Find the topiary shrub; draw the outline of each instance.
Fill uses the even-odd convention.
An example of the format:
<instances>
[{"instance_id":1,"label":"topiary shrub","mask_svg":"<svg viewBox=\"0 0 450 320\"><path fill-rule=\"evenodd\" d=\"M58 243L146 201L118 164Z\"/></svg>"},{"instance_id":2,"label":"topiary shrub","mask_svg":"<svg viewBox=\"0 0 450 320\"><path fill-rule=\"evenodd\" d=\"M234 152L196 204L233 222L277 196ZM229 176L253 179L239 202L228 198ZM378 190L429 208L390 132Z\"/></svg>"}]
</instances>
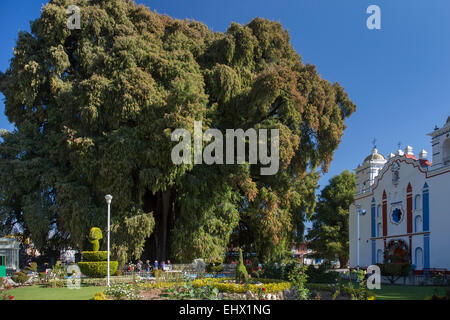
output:
<instances>
[{"instance_id":1,"label":"topiary shrub","mask_svg":"<svg viewBox=\"0 0 450 320\"><path fill-rule=\"evenodd\" d=\"M92 244L92 251L98 251L100 247L99 240L103 239L102 232L99 228L95 227L94 227L90 229L90 232L88 237L87 237L89 242Z\"/></svg>"},{"instance_id":2,"label":"topiary shrub","mask_svg":"<svg viewBox=\"0 0 450 320\"><path fill-rule=\"evenodd\" d=\"M411 269L411 264L407 263L386 263L382 264L376 264L380 267L381 275L385 277L389 280L391 284L394 284L399 278L408 276L409 273Z\"/></svg>"},{"instance_id":3,"label":"topiary shrub","mask_svg":"<svg viewBox=\"0 0 450 320\"><path fill-rule=\"evenodd\" d=\"M78 265L80 269L83 274L90 277L94 277L98 278L107 276L107 261L97 261L93 262L79 262ZM114 274L117 270L118 266L118 262L116 261L110 261L110 274Z\"/></svg>"},{"instance_id":4,"label":"topiary shrub","mask_svg":"<svg viewBox=\"0 0 450 320\"><path fill-rule=\"evenodd\" d=\"M247 282L248 280L248 274L245 266L243 262L243 256L242 249L240 249L239 252L239 263L236 269L236 276L235 274L236 283Z\"/></svg>"},{"instance_id":5,"label":"topiary shrub","mask_svg":"<svg viewBox=\"0 0 450 320\"><path fill-rule=\"evenodd\" d=\"M83 262L79 262L78 265L80 269L83 274L89 277L103 277L107 276L108 265L107 260L107 251L98 251L99 247L99 240L102 239L102 234L100 228L92 227L89 236L87 237L89 241L92 245L92 251L82 251ZM114 274L117 270L118 266L118 261L110 261L110 274Z\"/></svg>"},{"instance_id":6,"label":"topiary shrub","mask_svg":"<svg viewBox=\"0 0 450 320\"><path fill-rule=\"evenodd\" d=\"M107 259L107 251L83 251L82 253L83 261L88 261L92 262L97 261L106 261Z\"/></svg>"}]
</instances>

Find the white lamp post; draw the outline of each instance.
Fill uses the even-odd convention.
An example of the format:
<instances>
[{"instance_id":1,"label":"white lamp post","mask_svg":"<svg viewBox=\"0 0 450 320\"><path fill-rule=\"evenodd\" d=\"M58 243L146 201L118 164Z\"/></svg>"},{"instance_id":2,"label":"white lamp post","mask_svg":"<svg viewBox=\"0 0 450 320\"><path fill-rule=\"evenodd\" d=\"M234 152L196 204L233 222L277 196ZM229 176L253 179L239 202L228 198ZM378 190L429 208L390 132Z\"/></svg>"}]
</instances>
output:
<instances>
[{"instance_id":1,"label":"white lamp post","mask_svg":"<svg viewBox=\"0 0 450 320\"><path fill-rule=\"evenodd\" d=\"M110 207L111 201L113 197L110 195L106 195L105 197L105 201L106 199L108 209L107 210L107 285L109 288L110 284Z\"/></svg>"},{"instance_id":2,"label":"white lamp post","mask_svg":"<svg viewBox=\"0 0 450 320\"><path fill-rule=\"evenodd\" d=\"M356 205L357 211L357 239L358 237L357 246L357 271L359 271L360 267L360 216L366 214L366 210L364 209L361 210L361 205L359 204Z\"/></svg>"}]
</instances>

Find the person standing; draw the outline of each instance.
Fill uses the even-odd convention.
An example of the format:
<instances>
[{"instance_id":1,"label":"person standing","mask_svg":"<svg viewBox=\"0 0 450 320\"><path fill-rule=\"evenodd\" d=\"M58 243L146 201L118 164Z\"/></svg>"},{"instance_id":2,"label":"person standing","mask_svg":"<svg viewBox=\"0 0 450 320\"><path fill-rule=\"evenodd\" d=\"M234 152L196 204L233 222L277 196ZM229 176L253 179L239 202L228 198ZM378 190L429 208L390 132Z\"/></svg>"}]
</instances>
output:
<instances>
[{"instance_id":1,"label":"person standing","mask_svg":"<svg viewBox=\"0 0 450 320\"><path fill-rule=\"evenodd\" d=\"M161 268L164 272L165 268L165 264L164 260L161 264Z\"/></svg>"},{"instance_id":2,"label":"person standing","mask_svg":"<svg viewBox=\"0 0 450 320\"><path fill-rule=\"evenodd\" d=\"M154 265L154 270L157 270L159 266L158 267L158 262L159 261L155 260Z\"/></svg>"}]
</instances>

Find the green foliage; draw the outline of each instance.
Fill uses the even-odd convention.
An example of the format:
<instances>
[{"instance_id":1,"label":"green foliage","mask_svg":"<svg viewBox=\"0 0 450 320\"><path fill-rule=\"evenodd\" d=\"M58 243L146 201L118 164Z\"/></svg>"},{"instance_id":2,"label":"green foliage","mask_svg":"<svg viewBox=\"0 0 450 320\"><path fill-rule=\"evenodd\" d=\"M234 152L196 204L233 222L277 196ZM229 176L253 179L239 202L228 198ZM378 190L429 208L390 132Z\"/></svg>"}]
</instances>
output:
<instances>
[{"instance_id":1,"label":"green foliage","mask_svg":"<svg viewBox=\"0 0 450 320\"><path fill-rule=\"evenodd\" d=\"M37 272L37 263L35 262L31 262L29 266L25 267L25 269L30 271L33 272Z\"/></svg>"},{"instance_id":2,"label":"green foliage","mask_svg":"<svg viewBox=\"0 0 450 320\"><path fill-rule=\"evenodd\" d=\"M106 261L108 252L106 251L83 251L82 254L83 261L87 261L91 262L98 261Z\"/></svg>"},{"instance_id":3,"label":"green foliage","mask_svg":"<svg viewBox=\"0 0 450 320\"><path fill-rule=\"evenodd\" d=\"M102 232L99 228L95 227L92 227L90 230L88 237L88 241L91 243L92 247L92 251L96 252L97 251L98 251L100 247L99 240L103 238Z\"/></svg>"},{"instance_id":4,"label":"green foliage","mask_svg":"<svg viewBox=\"0 0 450 320\"><path fill-rule=\"evenodd\" d=\"M30 278L25 271L20 271L22 272L16 272L12 278L13 281L19 284L23 284L30 279Z\"/></svg>"},{"instance_id":5,"label":"green foliage","mask_svg":"<svg viewBox=\"0 0 450 320\"><path fill-rule=\"evenodd\" d=\"M305 266L301 266L297 263L292 270L290 270L288 277L292 284L295 289L296 294L298 300L307 300L309 296L309 291L307 287L305 285L308 279L308 275L306 273L307 267Z\"/></svg>"},{"instance_id":6,"label":"green foliage","mask_svg":"<svg viewBox=\"0 0 450 320\"><path fill-rule=\"evenodd\" d=\"M100 300L98 301L106 300L106 297L103 291L99 292L98 292L94 294L93 300Z\"/></svg>"},{"instance_id":7,"label":"green foliage","mask_svg":"<svg viewBox=\"0 0 450 320\"><path fill-rule=\"evenodd\" d=\"M222 262L218 261L214 262L211 262L206 265L206 272L211 273L218 273L224 271L224 266L223 268Z\"/></svg>"},{"instance_id":8,"label":"green foliage","mask_svg":"<svg viewBox=\"0 0 450 320\"><path fill-rule=\"evenodd\" d=\"M164 295L171 299L182 300L188 299L205 300L218 300L219 289L212 287L208 285L194 287L191 283L184 283L182 287L171 286L166 289Z\"/></svg>"},{"instance_id":9,"label":"green foliage","mask_svg":"<svg viewBox=\"0 0 450 320\"><path fill-rule=\"evenodd\" d=\"M388 279L392 284L396 282L400 277L407 277L411 269L411 264L407 263L384 263L382 264L376 264L380 267L381 275L388 278Z\"/></svg>"},{"instance_id":10,"label":"green foliage","mask_svg":"<svg viewBox=\"0 0 450 320\"><path fill-rule=\"evenodd\" d=\"M236 268L236 272L235 277L237 283L241 283L242 282L247 283L248 279L248 274L245 266L243 262L243 256L242 249L239 249L239 262Z\"/></svg>"},{"instance_id":11,"label":"green foliage","mask_svg":"<svg viewBox=\"0 0 450 320\"><path fill-rule=\"evenodd\" d=\"M306 274L308 275L309 282L314 283L323 283L334 284L338 281L339 277L339 273L334 271L330 269L330 264L326 263L321 263L316 269L316 267L312 265L308 266L306 270Z\"/></svg>"},{"instance_id":12,"label":"green foliage","mask_svg":"<svg viewBox=\"0 0 450 320\"><path fill-rule=\"evenodd\" d=\"M312 230L308 233L307 238L310 242L311 249L315 250L321 258L334 259L337 254L342 267L346 266L349 255L349 208L353 201L354 194L356 190L356 181L355 174L348 171L343 171L340 175L334 176L329 183L321 192L315 213L311 217L313 224Z\"/></svg>"},{"instance_id":13,"label":"green foliage","mask_svg":"<svg viewBox=\"0 0 450 320\"><path fill-rule=\"evenodd\" d=\"M113 284L103 292L105 295L111 297L115 300L137 300L139 297L138 293L139 294L137 286L133 284L127 283L116 283L118 284Z\"/></svg>"},{"instance_id":14,"label":"green foliage","mask_svg":"<svg viewBox=\"0 0 450 320\"><path fill-rule=\"evenodd\" d=\"M165 272L159 269L154 269L153 271L153 275L158 281L163 275L164 273Z\"/></svg>"},{"instance_id":15,"label":"green foliage","mask_svg":"<svg viewBox=\"0 0 450 320\"><path fill-rule=\"evenodd\" d=\"M92 277L103 277L107 276L107 265L108 267L107 261L98 261L96 262L79 262L78 265L82 273L87 276ZM116 271L118 267L118 262L116 261L110 261L110 274L114 274Z\"/></svg>"},{"instance_id":16,"label":"green foliage","mask_svg":"<svg viewBox=\"0 0 450 320\"><path fill-rule=\"evenodd\" d=\"M303 235L303 220L314 211L318 172L327 170L343 135L346 119L357 109L340 85L323 80L314 65L305 64L290 43L289 33L277 22L256 18L244 26L233 22L225 33L215 32L197 21L174 19L151 11L128 0L102 1L76 1L82 12L81 30L67 29L67 1L53 0L43 6L39 18L31 23L30 32L19 32L9 68L0 75L0 90L5 98L5 113L17 130L1 132L0 163L0 209L5 221L18 221L39 250L47 246L49 229L56 227L58 244L81 249L90 227L104 222L105 205L104 194L114 195L112 224L118 226L111 245L115 258L122 263L142 253L143 244L153 232L152 245L158 244L157 256L164 260L172 256L181 262L190 262L196 258L222 257L231 239L243 244L254 243L258 256L266 262L286 252L294 239ZM205 128L280 129L280 170L275 176L260 176L260 164L195 166L191 165L173 165L170 152L176 143L171 141L171 132L178 128L192 129L194 120L202 120ZM136 227L125 226L127 219L148 215L129 223ZM137 228L141 220L146 220L145 229ZM238 228L237 239L232 239L233 230Z\"/></svg>"}]
</instances>

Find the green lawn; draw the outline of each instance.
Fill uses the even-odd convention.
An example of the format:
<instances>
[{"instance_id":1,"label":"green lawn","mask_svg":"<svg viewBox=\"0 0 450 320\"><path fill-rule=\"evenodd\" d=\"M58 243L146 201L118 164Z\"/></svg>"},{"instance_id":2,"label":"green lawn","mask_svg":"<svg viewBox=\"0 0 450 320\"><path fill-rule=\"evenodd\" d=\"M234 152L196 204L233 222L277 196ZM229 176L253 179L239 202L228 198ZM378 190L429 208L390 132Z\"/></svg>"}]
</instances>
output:
<instances>
[{"instance_id":1,"label":"green lawn","mask_svg":"<svg viewBox=\"0 0 450 320\"><path fill-rule=\"evenodd\" d=\"M91 286L87 287L83 286L79 289L68 289L67 287L61 288L46 288L41 286L35 285L36 286L24 287L20 288L12 289L6 292L6 293L15 297L15 300L89 300L93 298L94 294L105 289L105 287L95 286Z\"/></svg>"},{"instance_id":2,"label":"green lawn","mask_svg":"<svg viewBox=\"0 0 450 320\"><path fill-rule=\"evenodd\" d=\"M376 296L376 300L424 300L427 296L431 296L434 294L441 295L445 295L446 287L422 286L409 286L381 284L381 290L371 290Z\"/></svg>"}]
</instances>

